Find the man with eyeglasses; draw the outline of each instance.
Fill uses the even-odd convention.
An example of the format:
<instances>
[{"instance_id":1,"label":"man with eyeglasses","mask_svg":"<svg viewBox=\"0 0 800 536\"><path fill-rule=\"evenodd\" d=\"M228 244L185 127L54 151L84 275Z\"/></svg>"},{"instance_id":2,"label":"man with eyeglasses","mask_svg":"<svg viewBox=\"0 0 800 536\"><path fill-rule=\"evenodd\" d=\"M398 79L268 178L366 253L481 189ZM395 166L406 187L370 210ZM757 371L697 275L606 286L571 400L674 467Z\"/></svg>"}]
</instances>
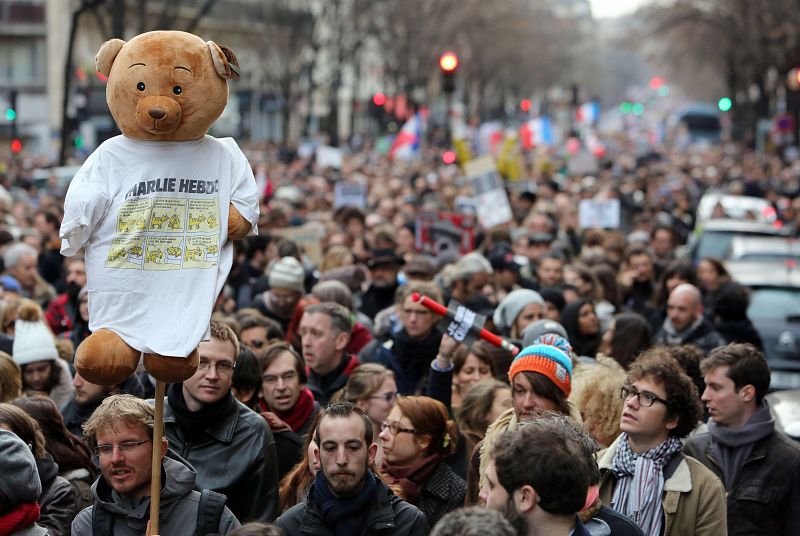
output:
<instances>
[{"instance_id":1,"label":"man with eyeglasses","mask_svg":"<svg viewBox=\"0 0 800 536\"><path fill-rule=\"evenodd\" d=\"M104 400L84 426L85 439L97 456L102 474L92 487L94 504L80 512L73 521L71 531L73 536L98 534L119 536L145 533L149 516L154 417L154 410L147 402L131 395L112 395ZM200 506L201 492L195 490L197 476L193 468L167 451L168 443L165 438L162 442L162 487L160 495L160 533L172 536L190 536L195 534L204 516L197 516ZM212 530L223 536L241 525L230 510L225 507Z\"/></svg>"},{"instance_id":2,"label":"man with eyeglasses","mask_svg":"<svg viewBox=\"0 0 800 536\"><path fill-rule=\"evenodd\" d=\"M598 454L598 463L601 472L600 497L603 503L629 517L649 536L718 536L726 533L725 492L720 480L698 461L682 453L682 439L694 429L702 413L696 387L665 348L656 347L646 351L631 364L626 385L620 390L624 405L620 425L621 434L611 446Z\"/></svg>"},{"instance_id":3,"label":"man with eyeglasses","mask_svg":"<svg viewBox=\"0 0 800 536\"><path fill-rule=\"evenodd\" d=\"M430 529L423 513L416 507L400 499L378 478L371 472L378 446L373 440L373 429L369 417L350 401L331 404L322 410L315 436L319 449L317 453L320 469L308 492L307 499L288 510L275 522L288 536L315 535L338 535L347 536L370 535L419 536L427 535Z\"/></svg>"},{"instance_id":4,"label":"man with eyeglasses","mask_svg":"<svg viewBox=\"0 0 800 536\"><path fill-rule=\"evenodd\" d=\"M253 313L251 314L246 314L236 317L240 325L240 335L239 339L242 345L250 348L257 359L261 360L265 354L266 347L272 342L284 340L284 333L281 327L275 320L266 317L259 313Z\"/></svg>"},{"instance_id":5,"label":"man with eyeglasses","mask_svg":"<svg viewBox=\"0 0 800 536\"><path fill-rule=\"evenodd\" d=\"M302 358L288 343L279 342L268 345L259 361L261 377L261 386L257 409L268 423L275 438L278 457L279 475L281 480L303 457L306 445L305 438L320 408L307 384L307 375Z\"/></svg>"},{"instance_id":6,"label":"man with eyeglasses","mask_svg":"<svg viewBox=\"0 0 800 536\"><path fill-rule=\"evenodd\" d=\"M231 388L235 359L239 352L239 343L231 327L213 320L210 325L211 338L198 346L200 360L197 372L183 383L173 384L169 387L164 409L164 433L173 449L197 470L197 483L200 487L225 494L232 510L241 521L273 521L276 512L278 484L276 451L274 438L264 419L234 398Z\"/></svg>"}]
</instances>

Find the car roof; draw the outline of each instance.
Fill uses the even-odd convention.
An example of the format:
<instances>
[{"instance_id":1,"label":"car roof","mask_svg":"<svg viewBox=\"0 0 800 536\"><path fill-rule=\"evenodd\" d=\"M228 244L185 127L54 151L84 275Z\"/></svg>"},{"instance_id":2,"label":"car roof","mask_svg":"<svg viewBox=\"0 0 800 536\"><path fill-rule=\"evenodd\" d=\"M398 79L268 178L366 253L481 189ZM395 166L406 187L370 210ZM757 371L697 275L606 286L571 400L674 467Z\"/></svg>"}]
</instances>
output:
<instances>
[{"instance_id":1,"label":"car roof","mask_svg":"<svg viewBox=\"0 0 800 536\"><path fill-rule=\"evenodd\" d=\"M707 220L703 225L703 232L709 231L753 232L758 233L773 234L776 236L781 236L785 234L782 231L767 223L748 220L744 220L721 218Z\"/></svg>"},{"instance_id":2,"label":"car roof","mask_svg":"<svg viewBox=\"0 0 800 536\"><path fill-rule=\"evenodd\" d=\"M763 253L790 254L796 254L800 253L800 241L791 236L770 236L748 235L734 236L731 242L731 251L735 250L739 253L752 253L756 252Z\"/></svg>"},{"instance_id":3,"label":"car roof","mask_svg":"<svg viewBox=\"0 0 800 536\"><path fill-rule=\"evenodd\" d=\"M758 261L727 261L725 266L732 279L746 286L766 287L764 286L800 288L800 270L791 262L787 263Z\"/></svg>"}]
</instances>

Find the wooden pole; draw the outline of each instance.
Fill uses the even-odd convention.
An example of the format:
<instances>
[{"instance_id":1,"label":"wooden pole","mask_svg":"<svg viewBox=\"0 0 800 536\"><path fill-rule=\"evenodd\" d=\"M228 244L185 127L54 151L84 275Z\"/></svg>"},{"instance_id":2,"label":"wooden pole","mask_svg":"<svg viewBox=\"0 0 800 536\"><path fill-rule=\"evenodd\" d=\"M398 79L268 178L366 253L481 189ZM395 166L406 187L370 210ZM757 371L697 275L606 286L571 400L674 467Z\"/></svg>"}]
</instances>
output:
<instances>
[{"instance_id":1,"label":"wooden pole","mask_svg":"<svg viewBox=\"0 0 800 536\"><path fill-rule=\"evenodd\" d=\"M159 533L159 521L160 503L162 447L165 386L164 382L157 379L155 393L155 417L153 439L151 479L150 530L149 536L157 536Z\"/></svg>"}]
</instances>

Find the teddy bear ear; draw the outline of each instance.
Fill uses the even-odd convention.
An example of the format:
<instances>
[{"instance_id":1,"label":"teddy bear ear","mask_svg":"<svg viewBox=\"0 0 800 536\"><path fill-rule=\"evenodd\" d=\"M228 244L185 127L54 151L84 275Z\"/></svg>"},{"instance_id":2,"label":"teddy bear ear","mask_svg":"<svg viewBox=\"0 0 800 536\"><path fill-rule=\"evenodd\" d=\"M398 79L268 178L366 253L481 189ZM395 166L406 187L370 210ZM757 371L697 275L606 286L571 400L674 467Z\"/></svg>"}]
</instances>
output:
<instances>
[{"instance_id":1,"label":"teddy bear ear","mask_svg":"<svg viewBox=\"0 0 800 536\"><path fill-rule=\"evenodd\" d=\"M214 66L216 71L222 78L229 79L238 79L240 75L238 61L236 56L230 48L218 45L212 41L208 41L207 44L210 50Z\"/></svg>"},{"instance_id":2,"label":"teddy bear ear","mask_svg":"<svg viewBox=\"0 0 800 536\"><path fill-rule=\"evenodd\" d=\"M119 52L126 42L116 38L107 41L102 45L95 58L96 68L97 71L106 77L108 77L114 61Z\"/></svg>"}]
</instances>

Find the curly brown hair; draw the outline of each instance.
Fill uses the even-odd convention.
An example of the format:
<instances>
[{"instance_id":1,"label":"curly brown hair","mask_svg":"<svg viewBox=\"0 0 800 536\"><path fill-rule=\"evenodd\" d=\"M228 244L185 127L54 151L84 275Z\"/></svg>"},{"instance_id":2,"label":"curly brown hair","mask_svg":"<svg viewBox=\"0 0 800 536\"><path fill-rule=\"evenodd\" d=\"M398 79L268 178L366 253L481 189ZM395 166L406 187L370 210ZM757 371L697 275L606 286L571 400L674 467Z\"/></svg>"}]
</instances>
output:
<instances>
[{"instance_id":1,"label":"curly brown hair","mask_svg":"<svg viewBox=\"0 0 800 536\"><path fill-rule=\"evenodd\" d=\"M674 358L669 350L663 347L655 347L645 351L631 364L628 375L628 382L647 378L659 384L665 389L667 402L667 419L678 418L678 423L676 427L668 432L671 437L685 438L695 427L701 418L703 410L696 387L692 380L684 371Z\"/></svg>"}]
</instances>

